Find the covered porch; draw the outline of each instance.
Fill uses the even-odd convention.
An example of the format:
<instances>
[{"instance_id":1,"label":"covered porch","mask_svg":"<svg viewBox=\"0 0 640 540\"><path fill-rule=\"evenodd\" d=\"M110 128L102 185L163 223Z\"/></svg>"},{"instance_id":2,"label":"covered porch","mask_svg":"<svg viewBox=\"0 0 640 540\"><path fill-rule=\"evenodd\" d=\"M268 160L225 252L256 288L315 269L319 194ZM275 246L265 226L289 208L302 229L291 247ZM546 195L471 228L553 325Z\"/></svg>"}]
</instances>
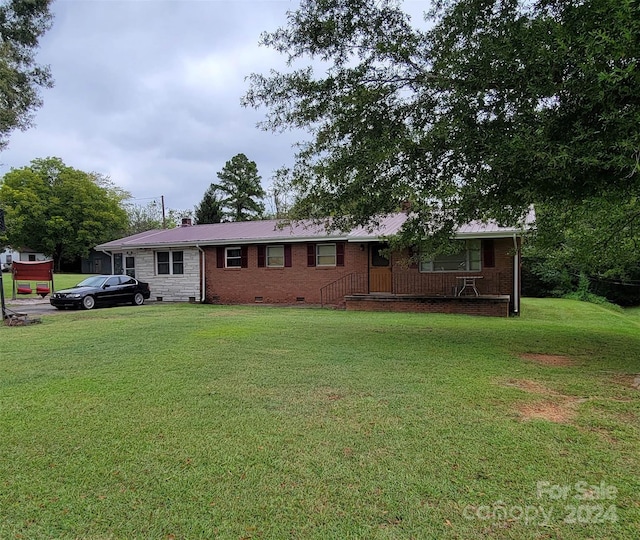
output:
<instances>
[{"instance_id":1,"label":"covered porch","mask_svg":"<svg viewBox=\"0 0 640 540\"><path fill-rule=\"evenodd\" d=\"M458 255L446 257L437 263L417 264L405 253L388 253L388 244L381 242L371 243L366 246L368 263L364 271L347 274L321 288L321 304L344 307L349 310L432 312L443 313L463 313L496 316L506 316L519 313L519 252L511 253L513 246L512 239L496 240L491 239L474 243L475 252L468 248ZM365 246L361 244L360 249L364 250Z\"/></svg>"}]
</instances>

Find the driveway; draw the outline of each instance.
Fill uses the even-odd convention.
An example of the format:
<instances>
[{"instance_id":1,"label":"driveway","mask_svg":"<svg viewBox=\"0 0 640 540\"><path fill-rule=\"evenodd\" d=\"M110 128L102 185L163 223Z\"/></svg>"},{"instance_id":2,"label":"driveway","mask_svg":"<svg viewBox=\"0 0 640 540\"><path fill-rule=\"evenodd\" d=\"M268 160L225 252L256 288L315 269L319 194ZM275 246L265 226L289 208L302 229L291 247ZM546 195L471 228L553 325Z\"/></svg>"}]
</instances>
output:
<instances>
[{"instance_id":1,"label":"driveway","mask_svg":"<svg viewBox=\"0 0 640 540\"><path fill-rule=\"evenodd\" d=\"M37 298L38 299L18 299L17 300L5 299L6 309L9 313L13 312L31 315L37 315L52 314L60 311L50 305L48 298L43 299Z\"/></svg>"},{"instance_id":2,"label":"driveway","mask_svg":"<svg viewBox=\"0 0 640 540\"><path fill-rule=\"evenodd\" d=\"M60 313L71 312L77 310L58 310L50 304L48 297L44 299L39 298L19 299L13 300L9 299L5 299L5 308L9 314L14 313L26 314L32 316L46 315ZM150 300L146 300L144 305L150 304Z\"/></svg>"}]
</instances>

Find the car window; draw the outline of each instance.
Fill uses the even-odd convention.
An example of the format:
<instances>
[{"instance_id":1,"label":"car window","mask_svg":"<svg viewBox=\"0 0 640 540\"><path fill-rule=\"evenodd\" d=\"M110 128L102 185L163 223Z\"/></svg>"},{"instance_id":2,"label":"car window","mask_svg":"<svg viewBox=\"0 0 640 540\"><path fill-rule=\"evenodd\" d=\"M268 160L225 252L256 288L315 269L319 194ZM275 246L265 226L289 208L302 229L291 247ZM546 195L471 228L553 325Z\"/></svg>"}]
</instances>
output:
<instances>
[{"instance_id":1,"label":"car window","mask_svg":"<svg viewBox=\"0 0 640 540\"><path fill-rule=\"evenodd\" d=\"M128 276L121 276L120 278L121 284L126 285L130 285L135 284L135 280L132 278Z\"/></svg>"},{"instance_id":2,"label":"car window","mask_svg":"<svg viewBox=\"0 0 640 540\"><path fill-rule=\"evenodd\" d=\"M87 278L76 285L78 287L101 287L104 282L106 276L93 276L88 278Z\"/></svg>"},{"instance_id":3,"label":"car window","mask_svg":"<svg viewBox=\"0 0 640 540\"><path fill-rule=\"evenodd\" d=\"M110 286L114 286L119 285L120 281L120 278L118 277L111 277L106 281L106 285Z\"/></svg>"}]
</instances>

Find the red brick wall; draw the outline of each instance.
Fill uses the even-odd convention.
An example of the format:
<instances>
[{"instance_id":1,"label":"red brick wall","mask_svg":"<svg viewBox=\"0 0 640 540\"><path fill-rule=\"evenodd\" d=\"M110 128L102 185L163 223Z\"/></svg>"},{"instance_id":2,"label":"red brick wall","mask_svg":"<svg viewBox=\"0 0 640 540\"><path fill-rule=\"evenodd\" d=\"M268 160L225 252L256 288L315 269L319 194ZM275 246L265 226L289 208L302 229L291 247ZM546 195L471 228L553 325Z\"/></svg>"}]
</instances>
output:
<instances>
[{"instance_id":1,"label":"red brick wall","mask_svg":"<svg viewBox=\"0 0 640 540\"><path fill-rule=\"evenodd\" d=\"M449 296L454 295L454 291L461 286L461 282L458 278L467 275L480 275L484 277L477 281L477 288L480 294L493 295L511 295L513 290L513 255L514 249L513 240L508 238L494 240L495 267L485 269L483 260L481 272L420 272L417 266L413 267L407 267L408 253L396 255L392 258L394 290L394 294L418 294L442 296Z\"/></svg>"},{"instance_id":2,"label":"red brick wall","mask_svg":"<svg viewBox=\"0 0 640 540\"><path fill-rule=\"evenodd\" d=\"M346 298L346 309L352 311L414 312L460 314L505 317L509 317L509 297L492 298L474 297L450 297L446 298L424 297L404 297L382 298L359 296L352 296Z\"/></svg>"},{"instance_id":3,"label":"red brick wall","mask_svg":"<svg viewBox=\"0 0 640 540\"><path fill-rule=\"evenodd\" d=\"M304 298L304 303L321 304L320 289L344 276L354 273L366 277L368 270L368 249L361 250L358 243L345 243L345 266L327 267L307 267L307 243L292 244L292 267L274 268L258 267L256 245L248 245L248 268L217 268L216 247L205 248L206 301L216 303L254 303L258 297L263 303L297 303L299 298ZM394 254L392 258L393 278L393 294L416 294L430 296L452 296L456 287L460 287L460 280L456 279L466 273L420 273L418 267L407 267L407 254ZM507 238L494 240L495 256L495 267L472 273L485 276L476 283L481 295L512 295L513 277L513 239ZM482 309L475 304L469 310ZM333 303L341 303L342 297Z\"/></svg>"},{"instance_id":4,"label":"red brick wall","mask_svg":"<svg viewBox=\"0 0 640 540\"><path fill-rule=\"evenodd\" d=\"M327 267L307 267L307 243L292 244L292 266L285 268L274 268L258 267L256 245L248 245L248 268L217 268L216 248L205 248L206 266L206 298L208 302L225 303L255 303L257 297L261 297L263 303L296 303L298 298L304 298L305 303L317 304L321 303L320 290L323 286L353 272L367 274L367 250L361 251L358 244L345 243L345 266Z\"/></svg>"}]
</instances>

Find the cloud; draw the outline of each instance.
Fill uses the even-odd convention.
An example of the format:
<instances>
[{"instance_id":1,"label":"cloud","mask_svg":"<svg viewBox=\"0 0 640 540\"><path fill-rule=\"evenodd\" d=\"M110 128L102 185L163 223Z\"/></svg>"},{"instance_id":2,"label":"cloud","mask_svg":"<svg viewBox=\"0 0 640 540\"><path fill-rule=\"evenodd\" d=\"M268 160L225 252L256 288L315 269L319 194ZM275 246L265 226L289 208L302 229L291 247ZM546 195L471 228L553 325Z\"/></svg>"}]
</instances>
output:
<instances>
[{"instance_id":1,"label":"cloud","mask_svg":"<svg viewBox=\"0 0 640 540\"><path fill-rule=\"evenodd\" d=\"M36 127L13 135L7 150L0 155L1 172L26 165L34 158L57 156L70 166L109 175L114 182L141 199L164 195L169 208L193 208L227 161L240 151L256 162L266 187L274 169L293 160L292 146L301 135L289 133L278 135L262 132L254 126L264 116L261 112L242 108L239 101L247 88L246 75L284 66L284 59L272 51L257 46L260 33L284 25L286 10L295 8L295 1L99 1L85 2L60 0L53 4L55 24L41 43L39 60L50 65L56 84L54 89L43 92L44 105L36 116Z\"/></svg>"}]
</instances>

